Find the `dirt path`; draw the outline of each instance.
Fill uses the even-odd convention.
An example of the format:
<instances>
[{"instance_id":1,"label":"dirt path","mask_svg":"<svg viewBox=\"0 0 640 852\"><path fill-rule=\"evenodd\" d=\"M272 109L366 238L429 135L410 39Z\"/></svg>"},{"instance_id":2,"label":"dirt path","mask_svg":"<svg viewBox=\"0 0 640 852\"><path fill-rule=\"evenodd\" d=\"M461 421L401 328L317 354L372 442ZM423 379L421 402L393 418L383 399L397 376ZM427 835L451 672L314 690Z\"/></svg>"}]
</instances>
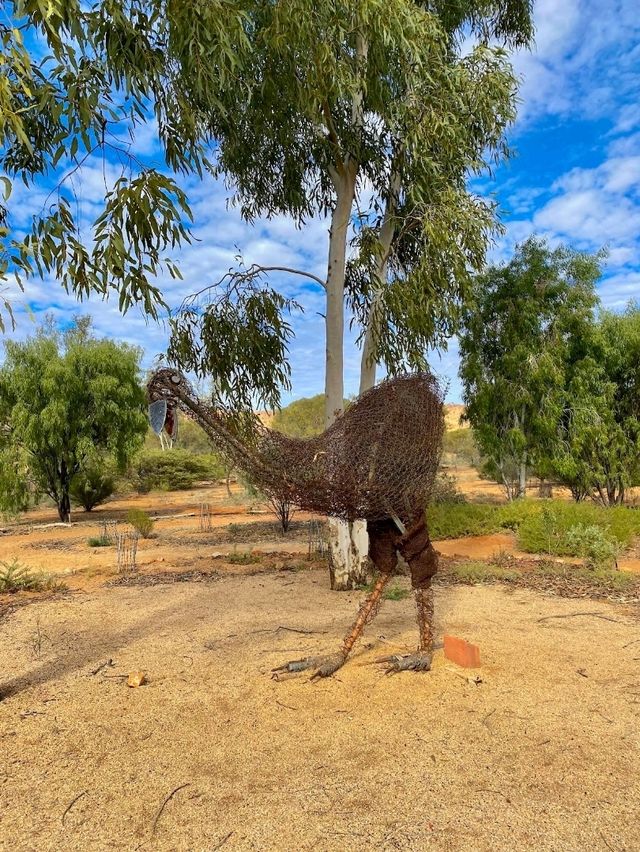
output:
<instances>
[{"instance_id":1,"label":"dirt path","mask_svg":"<svg viewBox=\"0 0 640 852\"><path fill-rule=\"evenodd\" d=\"M399 850L634 850L640 848L640 651L638 623L624 607L483 587L438 588L438 627L479 643L483 657L482 684L475 685L438 653L431 674L386 677L370 662L381 654L412 648L416 635L411 600L387 601L357 655L333 680L311 683L305 678L277 683L269 678L270 667L290 658L334 649L361 596L329 592L323 571L307 571L144 588L113 588L22 608L0 622L0 737L0 848L10 850ZM149 685L130 690L118 676L136 668L147 671ZM116 665L90 673L110 657ZM317 631L308 635L281 627Z\"/></svg>"}]
</instances>

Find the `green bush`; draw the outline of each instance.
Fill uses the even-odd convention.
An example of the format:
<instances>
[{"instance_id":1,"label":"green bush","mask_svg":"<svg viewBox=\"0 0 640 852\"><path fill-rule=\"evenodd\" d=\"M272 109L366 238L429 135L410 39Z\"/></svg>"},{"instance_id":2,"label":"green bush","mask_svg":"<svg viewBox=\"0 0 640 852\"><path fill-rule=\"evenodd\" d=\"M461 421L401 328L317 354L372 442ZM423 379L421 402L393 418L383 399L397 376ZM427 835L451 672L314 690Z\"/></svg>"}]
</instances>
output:
<instances>
[{"instance_id":1,"label":"green bush","mask_svg":"<svg viewBox=\"0 0 640 852\"><path fill-rule=\"evenodd\" d=\"M127 514L127 522L144 538L150 538L154 524L154 520L145 512L139 509L131 509Z\"/></svg>"},{"instance_id":2,"label":"green bush","mask_svg":"<svg viewBox=\"0 0 640 852\"><path fill-rule=\"evenodd\" d=\"M259 563L262 558L262 554L252 552L251 550L247 552L239 552L235 551L227 555L225 559L228 563L232 564L245 565Z\"/></svg>"},{"instance_id":3,"label":"green bush","mask_svg":"<svg viewBox=\"0 0 640 852\"><path fill-rule=\"evenodd\" d=\"M220 479L224 474L224 468L217 455L195 455L183 449L174 449L163 451L159 450L145 451L136 458L133 468L132 484L139 493L146 493L151 490L179 490L191 488L199 481Z\"/></svg>"},{"instance_id":4,"label":"green bush","mask_svg":"<svg viewBox=\"0 0 640 852\"><path fill-rule=\"evenodd\" d=\"M63 589L64 585L54 577L40 572L36 572L15 560L8 562L0 562L0 593L13 593L21 591L38 591Z\"/></svg>"},{"instance_id":5,"label":"green bush","mask_svg":"<svg viewBox=\"0 0 640 852\"><path fill-rule=\"evenodd\" d=\"M589 526L579 524L569 529L567 536L567 544L576 555L584 558L587 566L593 568L604 567L611 568L617 566L617 558L622 547L619 542L611 539L605 530L595 525Z\"/></svg>"},{"instance_id":6,"label":"green bush","mask_svg":"<svg viewBox=\"0 0 640 852\"><path fill-rule=\"evenodd\" d=\"M631 545L635 537L640 534L640 511L627 507L604 508L591 503L573 503L557 501L526 499L500 505L494 504L470 503L463 504L437 503L429 507L427 514L430 536L435 540L494 534L502 530L516 531L520 549L532 553L547 553L562 556L581 556L594 563L601 559L608 565L621 550ZM601 532L595 533L592 528L596 528Z\"/></svg>"},{"instance_id":7,"label":"green bush","mask_svg":"<svg viewBox=\"0 0 640 852\"><path fill-rule=\"evenodd\" d=\"M470 466L477 467L482 463L482 458L474 439L474 434L472 428L459 428L446 431L443 438L443 452L447 455L452 457L459 463Z\"/></svg>"},{"instance_id":8,"label":"green bush","mask_svg":"<svg viewBox=\"0 0 640 852\"><path fill-rule=\"evenodd\" d=\"M81 506L88 512L111 496L115 489L115 477L108 462L103 460L91 462L73 478L70 488L70 494L74 503Z\"/></svg>"},{"instance_id":9,"label":"green bush","mask_svg":"<svg viewBox=\"0 0 640 852\"><path fill-rule=\"evenodd\" d=\"M488 504L458 503L450 504L441 503L430 506L427 512L427 518L431 539L445 539L488 534L500 530L498 511L499 507Z\"/></svg>"},{"instance_id":10,"label":"green bush","mask_svg":"<svg viewBox=\"0 0 640 852\"><path fill-rule=\"evenodd\" d=\"M595 527L601 530L609 541L616 544L621 549L629 546L636 535L640 534L640 512L627 507L618 507L604 508L591 503L567 503L546 501L536 504L539 508L520 523L518 527L518 543L522 550L535 553L551 553L557 555L580 556L584 555L584 541L580 541L580 535L568 535L572 529L578 527Z\"/></svg>"},{"instance_id":11,"label":"green bush","mask_svg":"<svg viewBox=\"0 0 640 852\"><path fill-rule=\"evenodd\" d=\"M105 547L110 546L114 543L103 535L95 537L90 537L87 541L88 547Z\"/></svg>"}]
</instances>

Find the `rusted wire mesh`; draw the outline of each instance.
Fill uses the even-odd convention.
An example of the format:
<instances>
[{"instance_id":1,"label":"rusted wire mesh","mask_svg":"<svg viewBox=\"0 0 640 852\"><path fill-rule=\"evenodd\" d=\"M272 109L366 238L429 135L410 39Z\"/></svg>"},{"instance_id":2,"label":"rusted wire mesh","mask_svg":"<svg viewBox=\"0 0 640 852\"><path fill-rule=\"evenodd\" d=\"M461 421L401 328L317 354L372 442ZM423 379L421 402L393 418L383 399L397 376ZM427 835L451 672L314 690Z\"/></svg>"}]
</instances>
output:
<instances>
[{"instance_id":1,"label":"rusted wire mesh","mask_svg":"<svg viewBox=\"0 0 640 852\"><path fill-rule=\"evenodd\" d=\"M117 554L117 564L118 572L122 574L132 573L136 571L136 563L138 536L138 532L127 532L116 534Z\"/></svg>"},{"instance_id":2,"label":"rusted wire mesh","mask_svg":"<svg viewBox=\"0 0 640 852\"><path fill-rule=\"evenodd\" d=\"M317 556L323 557L328 552L328 546L323 525L318 521L313 519L308 522L308 559L310 560Z\"/></svg>"},{"instance_id":3,"label":"rusted wire mesh","mask_svg":"<svg viewBox=\"0 0 640 852\"><path fill-rule=\"evenodd\" d=\"M116 541L118 530L118 525L117 521L109 521L105 520L101 522L100 540L108 545L113 545Z\"/></svg>"},{"instance_id":4,"label":"rusted wire mesh","mask_svg":"<svg viewBox=\"0 0 640 852\"><path fill-rule=\"evenodd\" d=\"M403 376L385 381L361 396L319 437L296 439L268 429L255 419L250 431L241 436L236 429L234 417L195 398L187 380L175 370L164 368L155 373L147 386L151 404L166 400L169 408L176 405L201 425L215 444L224 449L264 493L286 499L303 509L349 520L363 518L369 521L396 518L408 526L423 513L432 489L439 462L444 426L441 389L433 376L425 373Z\"/></svg>"},{"instance_id":5,"label":"rusted wire mesh","mask_svg":"<svg viewBox=\"0 0 640 852\"><path fill-rule=\"evenodd\" d=\"M210 532L212 529L211 506L209 503L200 503L199 510L199 527L201 532Z\"/></svg>"}]
</instances>

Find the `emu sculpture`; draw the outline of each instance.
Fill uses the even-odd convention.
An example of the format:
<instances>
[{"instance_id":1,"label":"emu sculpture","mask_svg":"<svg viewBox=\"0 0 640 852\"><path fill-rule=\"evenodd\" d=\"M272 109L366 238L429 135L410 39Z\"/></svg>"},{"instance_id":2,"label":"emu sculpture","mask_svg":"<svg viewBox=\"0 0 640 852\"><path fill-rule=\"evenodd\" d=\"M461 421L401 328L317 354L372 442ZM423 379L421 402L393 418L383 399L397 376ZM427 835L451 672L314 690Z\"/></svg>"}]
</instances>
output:
<instances>
[{"instance_id":1,"label":"emu sculpture","mask_svg":"<svg viewBox=\"0 0 640 852\"><path fill-rule=\"evenodd\" d=\"M202 427L215 445L223 449L267 494L275 495L307 510L349 520L366 519L369 538L369 557L380 573L371 593L365 600L338 653L288 662L273 671L299 672L313 668L313 678L330 676L343 665L366 624L376 615L385 586L395 571L400 553L409 565L417 609L420 642L416 653L382 658L390 672L408 670L429 671L433 648L433 603L432 578L437 570L438 558L429 538L426 523L426 508L438 467L444 428L442 393L434 377L424 372L387 380L362 395L320 436L299 440L266 428L256 420L247 434L242 435L231 415L197 399L183 374L165 367L155 372L148 384L149 416L154 429L160 433L168 415L171 419L177 407Z\"/></svg>"}]
</instances>

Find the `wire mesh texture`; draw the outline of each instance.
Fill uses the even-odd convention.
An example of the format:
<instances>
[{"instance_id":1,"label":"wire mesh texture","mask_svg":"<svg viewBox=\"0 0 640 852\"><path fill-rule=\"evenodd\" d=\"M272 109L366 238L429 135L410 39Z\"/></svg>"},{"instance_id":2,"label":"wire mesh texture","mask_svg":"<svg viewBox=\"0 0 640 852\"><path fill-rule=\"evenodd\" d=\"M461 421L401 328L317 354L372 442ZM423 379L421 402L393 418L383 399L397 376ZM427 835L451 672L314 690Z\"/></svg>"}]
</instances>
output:
<instances>
[{"instance_id":1,"label":"wire mesh texture","mask_svg":"<svg viewBox=\"0 0 640 852\"><path fill-rule=\"evenodd\" d=\"M308 559L310 560L317 556L323 556L329 551L323 524L312 518L308 523Z\"/></svg>"},{"instance_id":2,"label":"wire mesh texture","mask_svg":"<svg viewBox=\"0 0 640 852\"><path fill-rule=\"evenodd\" d=\"M209 503L200 503L199 508L199 528L201 532L210 532L212 529L211 506Z\"/></svg>"},{"instance_id":3,"label":"wire mesh texture","mask_svg":"<svg viewBox=\"0 0 640 852\"><path fill-rule=\"evenodd\" d=\"M118 521L112 521L104 520L101 522L100 533L100 538L105 544L112 545L116 542L118 531Z\"/></svg>"},{"instance_id":4,"label":"wire mesh texture","mask_svg":"<svg viewBox=\"0 0 640 852\"><path fill-rule=\"evenodd\" d=\"M136 563L138 536L138 532L126 532L124 533L118 533L116 537L117 551L117 568L119 573L123 574L136 572Z\"/></svg>"},{"instance_id":5,"label":"wire mesh texture","mask_svg":"<svg viewBox=\"0 0 640 852\"><path fill-rule=\"evenodd\" d=\"M444 427L442 390L433 376L427 373L410 374L386 380L360 396L327 430L317 437L298 439L267 429L256 417L248 434L238 434L232 414L197 399L185 377L175 369L163 368L155 372L148 384L149 402L167 399L167 410L175 412L176 406L200 424L214 443L225 451L264 493L288 500L303 509L349 520L361 518L370 521L392 518L408 526L422 516L430 495L439 465Z\"/></svg>"}]
</instances>

